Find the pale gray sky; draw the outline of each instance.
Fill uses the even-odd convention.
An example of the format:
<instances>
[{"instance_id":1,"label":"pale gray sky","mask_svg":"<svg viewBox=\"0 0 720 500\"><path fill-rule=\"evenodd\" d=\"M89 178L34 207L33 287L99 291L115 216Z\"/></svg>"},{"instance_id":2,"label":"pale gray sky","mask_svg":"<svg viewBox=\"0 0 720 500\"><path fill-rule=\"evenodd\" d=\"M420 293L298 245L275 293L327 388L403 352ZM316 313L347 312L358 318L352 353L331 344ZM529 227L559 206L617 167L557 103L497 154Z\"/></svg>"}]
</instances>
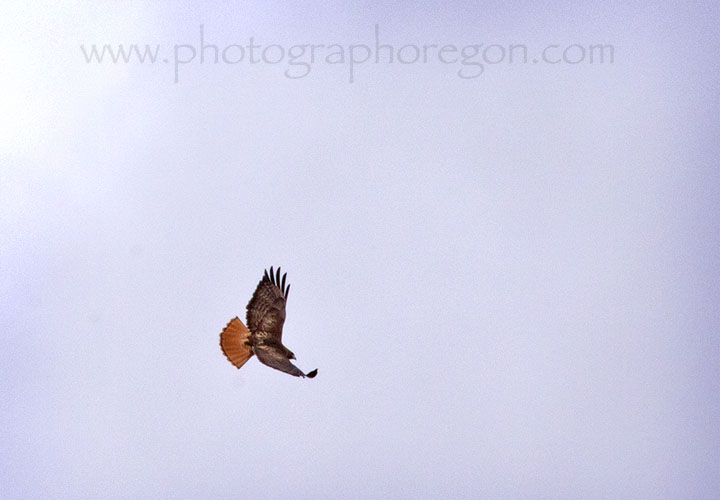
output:
<instances>
[{"instance_id":1,"label":"pale gray sky","mask_svg":"<svg viewBox=\"0 0 720 500\"><path fill-rule=\"evenodd\" d=\"M7 499L388 498L614 498L643 499L716 498L720 493L718 258L719 7L664 7L526 2L520 7L439 4L424 9L348 3L290 7L280 3L87 5L20 2L2 7L0 198L0 392L0 488ZM244 308L265 267L282 265L292 286L284 337L302 370L320 369L315 380L297 380L252 360L239 372L224 359L217 344L221 328ZM428 63L399 63L397 50L404 46L456 45L447 60L474 44L499 45L484 55L493 62L510 44L528 47L529 62L485 64L482 75L464 79L478 64L445 63L431 50ZM86 63L81 47L116 43L161 45L157 63ZM357 63L350 83L349 45L375 46L375 24L397 59ZM306 67L272 59L303 43L323 45L305 78L285 77ZM200 24L206 43L245 59L237 64L200 60ZM594 43L614 46L613 62L577 61ZM247 47L251 36L258 45L278 44L251 64ZM346 63L327 62L331 44L344 47ZM552 44L550 56L578 63L533 63ZM412 46L399 57L413 58Z\"/></svg>"}]
</instances>

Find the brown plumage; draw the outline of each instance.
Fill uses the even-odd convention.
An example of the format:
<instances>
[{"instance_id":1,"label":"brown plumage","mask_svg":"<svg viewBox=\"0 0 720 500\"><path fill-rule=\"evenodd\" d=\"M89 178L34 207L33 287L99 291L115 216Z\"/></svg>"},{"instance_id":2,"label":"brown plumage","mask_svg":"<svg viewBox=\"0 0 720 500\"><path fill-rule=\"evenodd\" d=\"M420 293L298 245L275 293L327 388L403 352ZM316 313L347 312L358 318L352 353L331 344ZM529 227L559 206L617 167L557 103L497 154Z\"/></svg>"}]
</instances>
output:
<instances>
[{"instance_id":1,"label":"brown plumage","mask_svg":"<svg viewBox=\"0 0 720 500\"><path fill-rule=\"evenodd\" d=\"M257 355L259 361L268 366L295 376L313 378L317 373L317 369L305 374L289 361L296 356L282 344L282 331L286 314L286 303L290 285L285 286L286 280L286 273L281 276L279 267L275 273L272 266L269 272L266 270L247 306L246 327L238 317L230 321L220 335L220 343L222 351L231 363L238 368L242 367L253 354Z\"/></svg>"}]
</instances>

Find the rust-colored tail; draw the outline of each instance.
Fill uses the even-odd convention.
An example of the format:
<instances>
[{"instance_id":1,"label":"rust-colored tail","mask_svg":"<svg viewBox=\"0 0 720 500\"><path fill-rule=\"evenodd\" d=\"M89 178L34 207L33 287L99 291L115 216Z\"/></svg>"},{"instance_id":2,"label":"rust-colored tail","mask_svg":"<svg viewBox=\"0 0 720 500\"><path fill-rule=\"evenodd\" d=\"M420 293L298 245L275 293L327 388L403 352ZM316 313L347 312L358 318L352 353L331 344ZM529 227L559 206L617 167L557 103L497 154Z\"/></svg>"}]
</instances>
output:
<instances>
[{"instance_id":1,"label":"rust-colored tail","mask_svg":"<svg viewBox=\"0 0 720 500\"><path fill-rule=\"evenodd\" d=\"M252 357L253 353L252 349L248 342L249 340L250 332L237 316L229 322L220 335L220 345L224 354L231 363L239 369Z\"/></svg>"}]
</instances>

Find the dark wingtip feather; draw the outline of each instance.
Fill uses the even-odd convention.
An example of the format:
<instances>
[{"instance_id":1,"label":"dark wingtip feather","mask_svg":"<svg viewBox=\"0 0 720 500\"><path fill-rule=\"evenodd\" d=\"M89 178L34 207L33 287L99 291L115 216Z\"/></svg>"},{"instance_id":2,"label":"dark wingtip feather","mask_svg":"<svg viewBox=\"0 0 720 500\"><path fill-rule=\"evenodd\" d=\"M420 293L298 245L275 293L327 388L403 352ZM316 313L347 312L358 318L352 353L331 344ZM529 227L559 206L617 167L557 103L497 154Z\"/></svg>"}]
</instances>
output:
<instances>
[{"instance_id":1,"label":"dark wingtip feather","mask_svg":"<svg viewBox=\"0 0 720 500\"><path fill-rule=\"evenodd\" d=\"M279 286L280 282L280 273L281 271L279 266L278 269L276 271L276 275L275 284Z\"/></svg>"},{"instance_id":2,"label":"dark wingtip feather","mask_svg":"<svg viewBox=\"0 0 720 500\"><path fill-rule=\"evenodd\" d=\"M287 288L284 294L285 296L286 301L289 294L290 285L288 284Z\"/></svg>"},{"instance_id":3,"label":"dark wingtip feather","mask_svg":"<svg viewBox=\"0 0 720 500\"><path fill-rule=\"evenodd\" d=\"M284 273L282 277L281 285L280 288L284 295L285 290L285 286L287 273Z\"/></svg>"},{"instance_id":4,"label":"dark wingtip feather","mask_svg":"<svg viewBox=\"0 0 720 500\"><path fill-rule=\"evenodd\" d=\"M317 374L318 371L319 370L315 369L310 372L309 371L306 375L307 378L314 378Z\"/></svg>"}]
</instances>

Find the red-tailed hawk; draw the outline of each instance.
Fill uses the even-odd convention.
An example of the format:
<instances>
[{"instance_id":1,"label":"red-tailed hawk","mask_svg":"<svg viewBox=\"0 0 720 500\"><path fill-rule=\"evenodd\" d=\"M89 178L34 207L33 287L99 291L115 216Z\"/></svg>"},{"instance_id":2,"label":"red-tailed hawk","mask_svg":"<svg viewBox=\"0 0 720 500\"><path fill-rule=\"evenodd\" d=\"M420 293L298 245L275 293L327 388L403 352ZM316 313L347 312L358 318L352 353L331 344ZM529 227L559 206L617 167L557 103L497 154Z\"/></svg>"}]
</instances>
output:
<instances>
[{"instance_id":1,"label":"red-tailed hawk","mask_svg":"<svg viewBox=\"0 0 720 500\"><path fill-rule=\"evenodd\" d=\"M280 267L275 273L272 266L269 272L266 270L247 306L246 320L247 328L237 316L229 322L220 335L220 346L227 359L239 369L255 354L263 364L295 376L312 378L316 376L317 369L305 374L289 361L296 356L282 344L282 331L286 315L286 303L290 285L285 286L286 274L280 275Z\"/></svg>"}]
</instances>

